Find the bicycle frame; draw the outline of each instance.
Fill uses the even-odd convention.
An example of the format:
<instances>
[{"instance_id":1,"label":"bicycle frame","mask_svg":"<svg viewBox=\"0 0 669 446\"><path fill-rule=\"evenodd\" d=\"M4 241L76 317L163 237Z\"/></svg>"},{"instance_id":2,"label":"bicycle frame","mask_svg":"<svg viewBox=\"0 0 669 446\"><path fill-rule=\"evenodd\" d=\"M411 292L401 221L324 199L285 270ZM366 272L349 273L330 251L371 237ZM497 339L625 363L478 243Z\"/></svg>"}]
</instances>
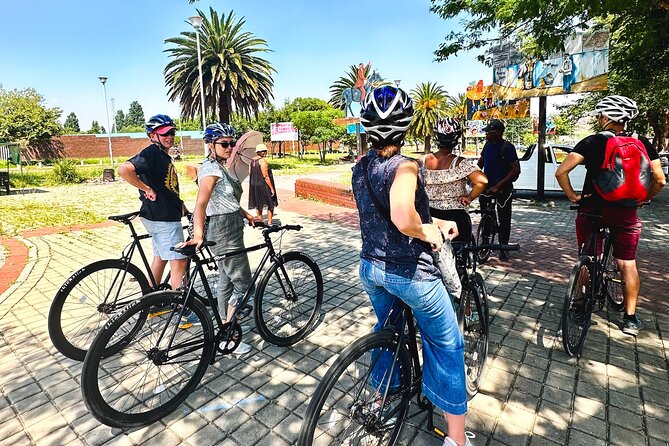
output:
<instances>
[{"instance_id":1,"label":"bicycle frame","mask_svg":"<svg viewBox=\"0 0 669 446\"><path fill-rule=\"evenodd\" d=\"M604 282L603 278L603 274L607 260L611 253L612 240L608 228L600 225L593 217L593 229L588 244L582 247L580 251L580 255L587 255L592 259L593 269L593 276L591 280L590 300L594 300L594 297L599 295Z\"/></svg>"}]
</instances>

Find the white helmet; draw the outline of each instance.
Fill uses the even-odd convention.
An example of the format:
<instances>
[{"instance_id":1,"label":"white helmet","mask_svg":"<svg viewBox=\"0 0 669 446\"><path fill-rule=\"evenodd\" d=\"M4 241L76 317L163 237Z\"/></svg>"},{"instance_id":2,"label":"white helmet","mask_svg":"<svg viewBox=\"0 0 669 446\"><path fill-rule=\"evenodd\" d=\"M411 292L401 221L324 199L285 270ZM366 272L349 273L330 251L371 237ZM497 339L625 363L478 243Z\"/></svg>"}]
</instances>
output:
<instances>
[{"instance_id":1,"label":"white helmet","mask_svg":"<svg viewBox=\"0 0 669 446\"><path fill-rule=\"evenodd\" d=\"M618 95L612 95L606 97L599 102L590 114L592 116L596 116L601 115L605 116L613 121L620 123L624 123L632 119L637 116L639 112L636 102L633 100L624 96Z\"/></svg>"}]
</instances>

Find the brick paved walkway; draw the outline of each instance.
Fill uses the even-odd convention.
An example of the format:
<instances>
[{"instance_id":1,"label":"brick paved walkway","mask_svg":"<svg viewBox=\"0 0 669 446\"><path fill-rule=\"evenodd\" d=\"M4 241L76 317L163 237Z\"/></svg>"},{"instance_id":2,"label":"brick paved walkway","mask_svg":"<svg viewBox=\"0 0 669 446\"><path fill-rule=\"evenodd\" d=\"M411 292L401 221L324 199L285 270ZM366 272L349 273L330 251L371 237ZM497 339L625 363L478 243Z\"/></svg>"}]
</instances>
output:
<instances>
[{"instance_id":1,"label":"brick paved walkway","mask_svg":"<svg viewBox=\"0 0 669 446\"><path fill-rule=\"evenodd\" d=\"M301 233L284 236L284 249L297 248L316 257L326 281L322 323L308 338L290 349L264 344L250 322L245 322L245 338L255 349L243 358L226 357L210 367L199 389L169 417L148 427L125 432L101 425L88 414L79 390L81 365L60 355L52 346L46 330L46 318L53 295L66 278L81 265L116 253L129 241L124 227L118 225L54 234L24 236L23 241L28 247L28 260L17 283L0 295L0 445L119 445L147 443L165 445L288 445L294 443L310 395L337 354L354 340L371 329L374 321L371 308L357 278L359 242L355 213L317 203L296 201L280 191L282 202L278 217L285 223L299 223L306 227ZM618 328L619 316L605 313L596 315L581 359L569 358L562 350L558 327L568 272L574 260L572 214L565 201L557 201L552 208L519 201L514 214L514 236L524 248L505 265L493 258L482 270L489 290L492 318L490 360L483 391L471 401L467 424L477 435L474 445L666 445L669 437L669 310L667 303L667 221L669 196L666 191L661 199L641 214L646 224L640 252L642 275L642 303L639 312L647 327L637 339L624 336ZM415 417L403 433L402 444L439 446L440 442L425 431L424 417ZM258 233L246 231L247 244L258 239Z\"/></svg>"}]
</instances>

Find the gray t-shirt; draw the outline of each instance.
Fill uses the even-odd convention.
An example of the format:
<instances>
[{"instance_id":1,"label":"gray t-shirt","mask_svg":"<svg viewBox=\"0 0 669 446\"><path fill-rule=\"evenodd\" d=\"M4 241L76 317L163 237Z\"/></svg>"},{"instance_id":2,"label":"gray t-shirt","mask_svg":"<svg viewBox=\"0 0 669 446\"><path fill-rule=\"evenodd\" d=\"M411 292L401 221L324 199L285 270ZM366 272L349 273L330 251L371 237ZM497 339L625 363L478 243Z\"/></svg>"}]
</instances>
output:
<instances>
[{"instance_id":1,"label":"gray t-shirt","mask_svg":"<svg viewBox=\"0 0 669 446\"><path fill-rule=\"evenodd\" d=\"M204 178L210 176L216 177L217 181L214 188L206 209L206 215L209 216L233 213L239 211L240 205L234 195L234 190L223 170L225 167L221 166L216 160L207 159L202 164L198 174L198 182Z\"/></svg>"}]
</instances>

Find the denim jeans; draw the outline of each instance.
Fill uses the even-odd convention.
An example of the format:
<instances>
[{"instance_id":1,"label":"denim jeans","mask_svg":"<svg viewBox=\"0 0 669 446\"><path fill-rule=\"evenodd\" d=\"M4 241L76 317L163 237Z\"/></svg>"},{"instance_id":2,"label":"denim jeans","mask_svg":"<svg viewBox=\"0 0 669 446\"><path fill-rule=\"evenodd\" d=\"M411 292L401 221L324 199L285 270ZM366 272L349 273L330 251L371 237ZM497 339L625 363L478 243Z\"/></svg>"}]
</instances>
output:
<instances>
[{"instance_id":1,"label":"denim jeans","mask_svg":"<svg viewBox=\"0 0 669 446\"><path fill-rule=\"evenodd\" d=\"M421 333L423 349L423 370L422 391L437 407L449 414L461 415L467 412L467 399L465 379L464 352L464 343L450 299L441 280L425 281L416 281L403 277L387 273L365 259L361 259L359 270L362 285L369 296L379 322L374 327L375 332L380 330L391 311L398 306L397 297L410 306ZM375 367L387 367L380 361Z\"/></svg>"}]
</instances>

